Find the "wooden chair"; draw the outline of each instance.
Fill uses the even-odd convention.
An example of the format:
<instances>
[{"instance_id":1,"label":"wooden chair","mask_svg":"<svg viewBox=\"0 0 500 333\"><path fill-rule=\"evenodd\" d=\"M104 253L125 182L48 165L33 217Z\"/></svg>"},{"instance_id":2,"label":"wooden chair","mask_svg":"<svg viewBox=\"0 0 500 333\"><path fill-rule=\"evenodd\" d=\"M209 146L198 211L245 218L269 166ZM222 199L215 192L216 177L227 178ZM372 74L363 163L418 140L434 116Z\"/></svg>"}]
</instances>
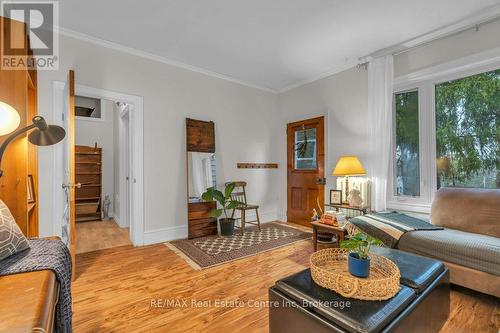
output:
<instances>
[{"instance_id":1,"label":"wooden chair","mask_svg":"<svg viewBox=\"0 0 500 333\"><path fill-rule=\"evenodd\" d=\"M242 236L243 235L246 223L257 225L260 231L261 230L260 221L258 210L259 206L257 205L248 204L245 189L247 183L243 181L235 181L235 187L231 195L232 199L244 203L235 209L240 211L241 226L240 227ZM246 211L255 209L256 216L256 220L252 221L246 221ZM234 211L232 217L234 219ZM229 181L226 185L230 183Z\"/></svg>"}]
</instances>

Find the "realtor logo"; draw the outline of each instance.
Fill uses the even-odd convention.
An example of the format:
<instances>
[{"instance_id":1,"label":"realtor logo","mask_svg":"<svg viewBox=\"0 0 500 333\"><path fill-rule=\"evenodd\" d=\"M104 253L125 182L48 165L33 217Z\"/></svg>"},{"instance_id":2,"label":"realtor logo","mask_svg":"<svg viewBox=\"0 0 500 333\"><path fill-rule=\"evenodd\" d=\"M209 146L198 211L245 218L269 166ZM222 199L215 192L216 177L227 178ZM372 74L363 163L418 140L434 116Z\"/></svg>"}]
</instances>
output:
<instances>
[{"instance_id":1,"label":"realtor logo","mask_svg":"<svg viewBox=\"0 0 500 333\"><path fill-rule=\"evenodd\" d=\"M3 70L23 70L27 69L46 70L58 70L59 37L55 29L58 27L58 1L13 1L5 0L1 2L1 16L8 19L2 19L1 31L3 37L1 41L1 59L0 68ZM22 23L26 24L26 33L22 27Z\"/></svg>"}]
</instances>

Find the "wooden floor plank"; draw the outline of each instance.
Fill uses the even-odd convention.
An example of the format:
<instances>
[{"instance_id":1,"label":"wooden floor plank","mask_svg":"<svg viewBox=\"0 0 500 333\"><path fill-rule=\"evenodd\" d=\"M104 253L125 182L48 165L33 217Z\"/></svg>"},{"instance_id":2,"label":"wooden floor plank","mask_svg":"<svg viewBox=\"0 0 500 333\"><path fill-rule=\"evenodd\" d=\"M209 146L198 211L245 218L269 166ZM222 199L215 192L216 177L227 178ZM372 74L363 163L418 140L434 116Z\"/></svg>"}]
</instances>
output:
<instances>
[{"instance_id":1,"label":"wooden floor plank","mask_svg":"<svg viewBox=\"0 0 500 333\"><path fill-rule=\"evenodd\" d=\"M128 245L132 245L129 236L129 228L121 228L112 220L108 220L106 221L98 221L80 222L76 223L75 232L76 239L75 243L76 247L75 251L77 254L121 246Z\"/></svg>"},{"instance_id":2,"label":"wooden floor plank","mask_svg":"<svg viewBox=\"0 0 500 333\"><path fill-rule=\"evenodd\" d=\"M267 301L267 289L277 280L307 267L312 249L311 241L303 241L292 245L219 266L197 272L163 244L141 247L124 246L77 255L77 278L73 286L74 308L74 332L227 332L268 332L268 309L264 307L249 307L248 302L252 300ZM498 299L479 294L465 289L452 290L452 314L442 333L469 332L497 333L500 318ZM188 306L151 307L151 301L159 299L188 299ZM244 307L215 307L214 303L217 299L243 302ZM211 307L192 306L191 301L211 301Z\"/></svg>"}]
</instances>

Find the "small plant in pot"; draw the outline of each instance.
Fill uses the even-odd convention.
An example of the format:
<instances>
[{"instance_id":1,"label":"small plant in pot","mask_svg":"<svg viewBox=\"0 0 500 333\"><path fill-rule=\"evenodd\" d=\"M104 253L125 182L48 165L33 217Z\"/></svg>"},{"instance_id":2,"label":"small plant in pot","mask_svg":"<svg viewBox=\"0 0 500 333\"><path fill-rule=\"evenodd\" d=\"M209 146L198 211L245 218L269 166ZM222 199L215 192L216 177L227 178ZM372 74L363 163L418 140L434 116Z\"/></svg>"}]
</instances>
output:
<instances>
[{"instance_id":1,"label":"small plant in pot","mask_svg":"<svg viewBox=\"0 0 500 333\"><path fill-rule=\"evenodd\" d=\"M216 201L220 204L221 208L214 209L211 213L212 216L219 219L220 230L221 236L232 236L234 232L234 227L235 221L234 216L234 212L237 207L243 204L243 203L236 200L233 200L231 195L235 187L235 183L227 183L223 193L214 187L209 187L202 195L202 199L206 201ZM219 218L223 215L224 213L224 218Z\"/></svg>"},{"instance_id":2,"label":"small plant in pot","mask_svg":"<svg viewBox=\"0 0 500 333\"><path fill-rule=\"evenodd\" d=\"M353 275L357 277L365 278L369 276L370 268L370 263L369 252L372 245L383 245L382 241L376 238L370 236L362 232L356 234L349 239L341 242L340 247L346 249L350 250L348 257L348 264L349 272Z\"/></svg>"}]
</instances>

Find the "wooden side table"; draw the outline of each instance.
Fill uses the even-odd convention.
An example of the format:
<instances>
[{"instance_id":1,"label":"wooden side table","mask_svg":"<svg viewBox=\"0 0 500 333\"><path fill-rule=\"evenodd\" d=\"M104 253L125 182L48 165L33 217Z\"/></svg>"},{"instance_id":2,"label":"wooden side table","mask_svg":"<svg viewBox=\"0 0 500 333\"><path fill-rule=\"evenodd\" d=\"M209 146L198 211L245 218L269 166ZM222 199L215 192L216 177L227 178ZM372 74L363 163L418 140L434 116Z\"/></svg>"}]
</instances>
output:
<instances>
[{"instance_id":1,"label":"wooden side table","mask_svg":"<svg viewBox=\"0 0 500 333\"><path fill-rule=\"evenodd\" d=\"M326 232L333 233L335 236L337 240L336 244L336 248L340 246L340 242L344 240L346 235L347 235L347 230L344 228L328 225L315 221L313 222L311 222L311 223L313 230L313 241L314 251L317 251L318 243L317 238L318 230L324 231Z\"/></svg>"},{"instance_id":2,"label":"wooden side table","mask_svg":"<svg viewBox=\"0 0 500 333\"><path fill-rule=\"evenodd\" d=\"M365 215L368 211L368 207L361 207L353 206L345 204L339 204L341 205L333 204L325 204L325 206L333 208L334 208L338 213L340 209L343 209L348 211L357 212L355 211L359 212L360 215ZM347 216L346 218L356 217L354 216L356 215L352 216ZM346 214L349 215L351 214Z\"/></svg>"}]
</instances>

